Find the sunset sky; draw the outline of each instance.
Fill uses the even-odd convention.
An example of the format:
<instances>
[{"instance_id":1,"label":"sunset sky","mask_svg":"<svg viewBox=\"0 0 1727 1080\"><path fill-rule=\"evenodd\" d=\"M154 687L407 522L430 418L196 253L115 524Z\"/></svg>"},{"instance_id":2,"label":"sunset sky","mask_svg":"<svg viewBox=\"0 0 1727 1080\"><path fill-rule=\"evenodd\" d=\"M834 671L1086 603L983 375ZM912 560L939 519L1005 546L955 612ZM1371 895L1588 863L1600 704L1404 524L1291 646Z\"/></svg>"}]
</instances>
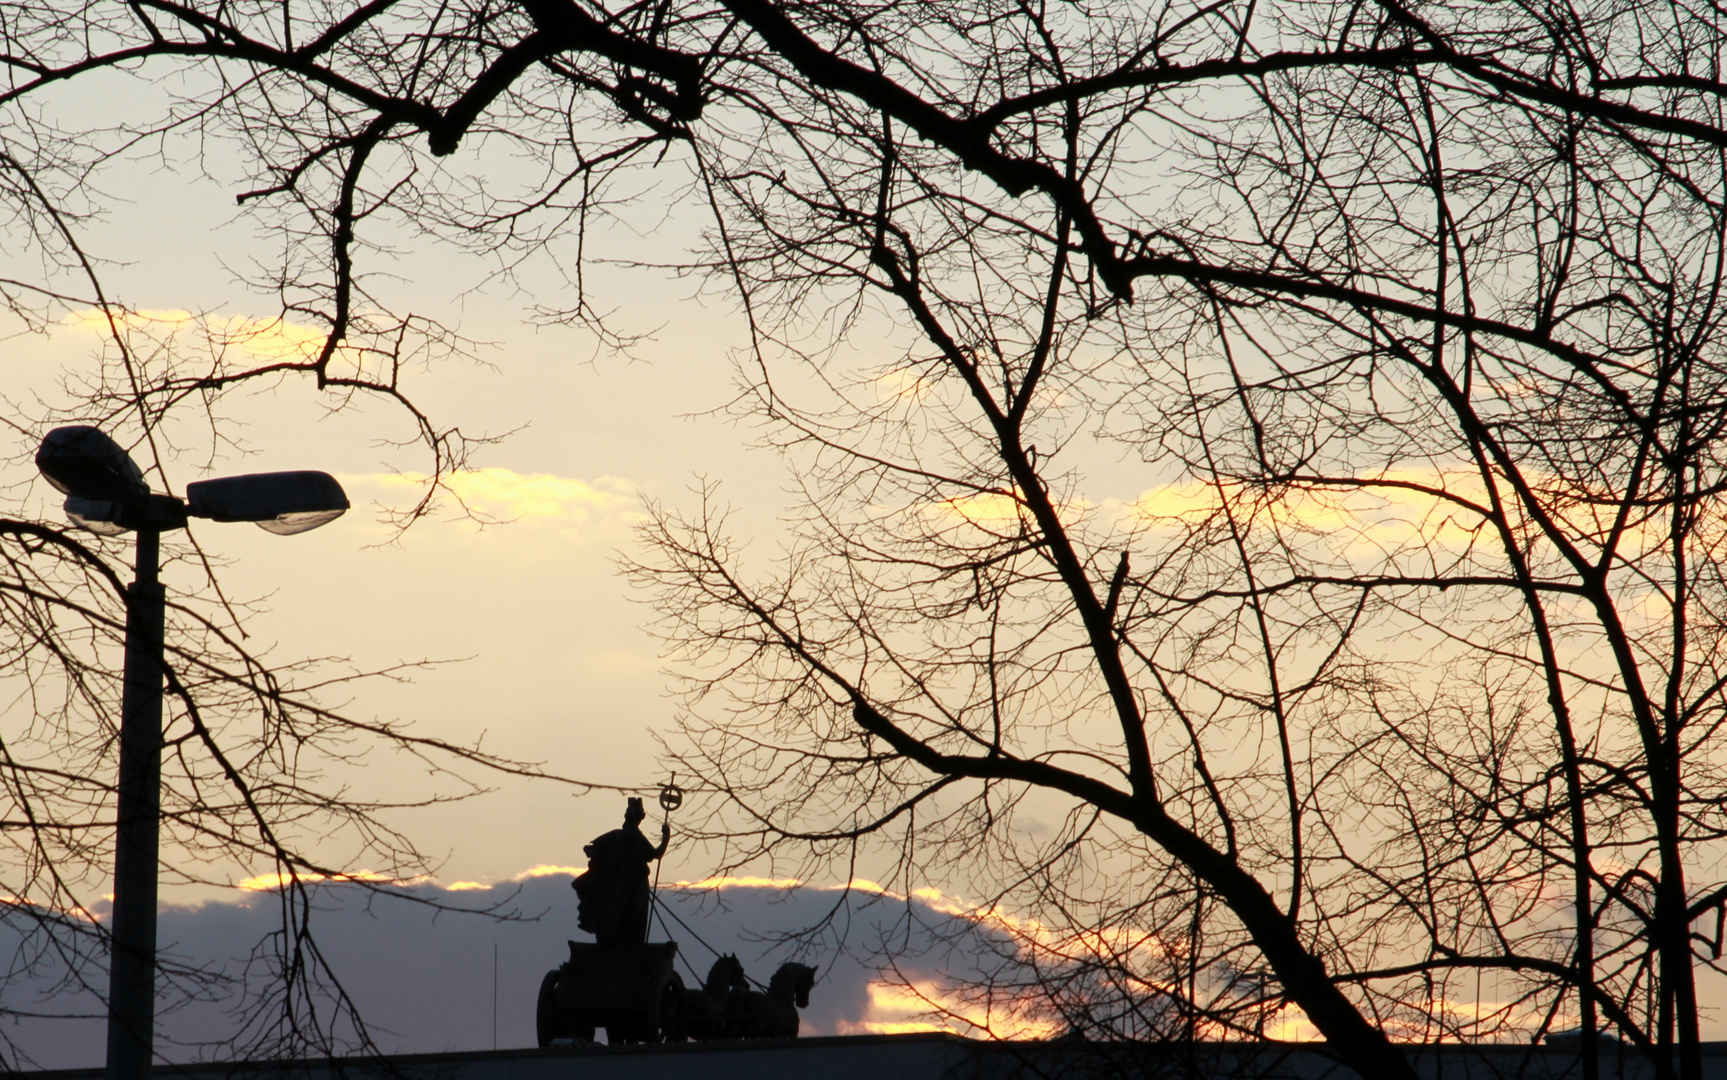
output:
<instances>
[{"instance_id":1,"label":"sunset sky","mask_svg":"<svg viewBox=\"0 0 1727 1080\"><path fill-rule=\"evenodd\" d=\"M254 647L274 642L276 659L335 655L362 669L426 660L455 660L399 686L376 680L356 689L345 707L357 716L410 719L426 731L532 761L566 775L641 786L661 782L649 733L672 709L655 642L641 629L650 612L631 601L615 568L645 496L676 502L703 476L724 481L725 498L768 513L781 481L771 458L743 450L746 435L723 420L698 415L725 404L732 327L725 305L689 299L694 288L652 274L610 284L608 291L630 296L619 318L656 335L630 359L606 355L582 332L527 325L533 302L559 303L562 281L548 281L538 296L502 287L462 296L487 276L484 261L434 247L372 265L404 276L384 285L393 302L459 327L491 367L460 362L410 376L409 391L439 422L471 433L515 433L475 461L481 470L457 479L456 487L475 511L507 523L479 529L448 506L401 536L380 522L381 509L412 506L427 459L422 450L378 445L411 434L403 416L382 402L363 402L333 417L310 382L295 379L228 403L252 457L231 456L207 474L194 462L169 464L176 486L209 475L313 467L338 474L355 506L346 517L313 533L283 539L243 525L194 525L210 553L230 559L224 585L235 597L269 597L267 613L247 623ZM196 310L229 327L276 315L270 298L247 292L230 271L269 258L275 247L235 214L232 185L139 166L109 173L110 186L130 202L87 230L86 244L107 261L105 286L120 302L152 314L155 333L183 322L190 339ZM504 881L531 866L578 860L582 842L618 823L621 796L574 797L558 785L513 783L478 802L419 814L407 824L428 850L446 855L446 880ZM102 340L92 320L73 317L48 337L12 337L0 357L0 387L21 412L33 394L60 405L59 378L87 366ZM366 781L399 789L417 779L408 762L377 760ZM40 481L27 496L29 510L56 519L59 496ZM700 855L675 848L670 869L700 877ZM292 327L255 343L260 351L299 345ZM171 589L196 583L190 567L169 565L163 576Z\"/></svg>"},{"instance_id":2,"label":"sunset sky","mask_svg":"<svg viewBox=\"0 0 1727 1080\"><path fill-rule=\"evenodd\" d=\"M414 374L407 388L438 422L475 434L512 433L451 482L470 510L501 523L481 527L448 505L402 534L381 519L419 498L424 450L379 445L411 433L401 414L382 402L359 402L332 416L311 383L295 379L228 402L252 457L231 456L206 473L193 461L169 464L176 488L207 475L312 467L337 474L355 506L342 520L290 539L243 525L193 524L209 553L228 560L223 585L234 598L268 597L264 613L247 622L251 646L284 661L312 655L346 658L335 670L448 660L401 683L370 679L331 699L361 719L412 720L419 732L469 742L574 778L648 787L665 780L651 734L674 710L657 643L644 629L652 611L632 599L615 563L631 549L644 498L687 503L703 480L716 481L742 521L771 542L784 478L773 455L746 449L749 433L715 414L731 394L736 328L726 303L659 272L620 272L597 287L615 300L620 325L651 334L628 358L605 353L583 332L530 325L530 306L563 300L561 280L471 291L488 273L483 261L433 246L375 264L403 275L385 286L396 305L432 315L480 343L481 364L456 363ZM502 947L502 1046L532 1044L531 993L576 930L566 867L583 865L582 844L620 823L624 796L469 773L496 793L395 818L441 864L436 878L412 887L477 907L520 886L537 923L444 920L431 928L411 904L348 918L339 902L322 926L350 984L390 1050L476 1049L490 1044L489 1015L448 987L491 990L491 944ZM232 189L194 174L136 167L114 176L130 203L86 233L113 298L144 313L139 330L192 344L204 324L250 340L259 355L305 347L304 329L270 325L272 299L247 291L225 267L268 258L273 247L234 215ZM220 964L244 953L275 917L238 871L232 893L166 889L162 944ZM101 323L85 312L45 336L13 336L0 351L0 396L26 414L32 397L63 405L62 378L85 370L102 344ZM914 1007L877 988L855 962L828 973L808 1030L832 1032L900 1022ZM100 1064L100 1040L73 1021L39 1021L11 1034L45 1068ZM761 888L743 890L709 936L743 950L738 935L779 928L794 912ZM428 789L415 762L383 754L352 779L366 792L405 795ZM29 512L57 520L60 495L26 473L4 478ZM663 871L667 882L705 878L715 855L674 842ZM218 1015L165 1018L166 1034L200 1038L222 1026ZM402 998L402 964L428 964L420 997ZM163 572L170 590L197 582L192 566L170 563ZM756 948L750 966L762 979L772 971ZM52 1012L80 1012L79 1002L56 997ZM9 990L15 1008L29 995L23 983Z\"/></svg>"},{"instance_id":3,"label":"sunset sky","mask_svg":"<svg viewBox=\"0 0 1727 1080\"><path fill-rule=\"evenodd\" d=\"M652 616L617 571L646 498L691 507L701 484L714 482L753 558L771 552L789 496L785 470L773 452L749 448L756 433L719 415L733 394L741 327L728 298L664 271L611 267L588 284L620 329L646 335L627 357L606 352L584 331L533 325L532 307L567 304L570 290L555 266L488 285L485 259L406 239L396 258L372 256L369 266L397 277L373 282L397 310L429 314L477 342L480 363L455 362L411 375L407 390L436 421L474 435L511 433L451 483L472 511L502 523L481 527L449 505L401 534L381 519L418 499L424 449L381 445L412 435L404 417L385 402L358 401L336 414L308 381L293 379L227 400L250 457L230 456L207 471L195 455L167 464L177 490L206 475L314 467L338 475L355 507L335 524L288 539L243 525L193 524L210 554L228 560L223 586L233 598L269 598L247 627L251 646L283 661L312 655L345 658L336 670L447 660L404 681L366 680L331 700L361 719L412 720L419 732L469 742L583 780L650 787L666 780L652 736L675 711L658 643L644 628ZM489 988L490 942L501 942L504 986L503 1046L532 1040L521 1000L574 932L574 901L558 868L582 866L581 845L620 822L624 797L501 777L497 792L458 804L415 811L397 820L441 863L436 878L411 887L478 905L521 884L541 921L512 929L467 919L439 923L437 945L427 945L410 904L356 922L337 911L324 924L354 990L398 1050L473 1049L490 1043L473 1010L441 990L405 1009L397 974L403 962L442 964L416 984ZM138 332L195 351L201 329L215 329L262 357L295 352L316 340L304 327L272 324L274 300L240 285L235 273L271 259L276 246L233 210L236 185L145 162L110 171L108 187L126 201L83 236L104 265L108 294L139 313ZM64 405L61 379L87 369L103 343L101 321L83 311L45 335L12 336L0 356L0 394L25 416L32 397ZM256 882L237 872L232 893L166 889L163 935L197 956L243 953L245 933L266 933ZM879 984L854 960L826 970L806 1031L898 1030L923 1005ZM794 924L845 878L811 881L810 902L786 904L776 888L731 889L725 912L695 910L716 942L730 938L749 960L766 952L744 939ZM695 223L650 198L612 232L604 257L669 259L692 240ZM426 789L422 771L410 759L380 755L351 779L363 792L403 795ZM47 1065L94 1064L60 1020L15 1035ZM676 816L666 881L704 879L718 854L678 843ZM57 519L60 496L27 473L5 479L30 512ZM1144 485L1126 468L1103 497L1130 503ZM902 355L889 334L861 338L885 366ZM198 582L192 565L170 562L163 573L170 590ZM393 973L369 998L368 972ZM774 956L750 960L763 978ZM838 952L807 957L831 966Z\"/></svg>"},{"instance_id":4,"label":"sunset sky","mask_svg":"<svg viewBox=\"0 0 1727 1080\"><path fill-rule=\"evenodd\" d=\"M564 266L542 259L505 282L487 259L426 240L397 237L399 251L365 256L393 310L431 315L477 343L478 364L457 360L408 375L405 388L439 425L507 439L483 449L452 486L476 513L504 523L480 527L450 504L401 534L381 519L414 503L428 460L422 447L380 444L413 437L405 416L386 402L359 400L330 415L335 399L296 377L228 399L224 407L251 456L231 455L206 472L195 451L168 466L177 488L208 475L315 467L338 475L355 506L342 520L290 539L241 525L193 524L210 554L228 559L223 586L235 597L267 597L266 611L246 624L254 647L273 642L275 658L343 656L358 670L426 660L451 661L398 684L375 679L336 699L357 716L413 720L424 732L469 741L574 778L651 787L665 780L651 735L675 710L658 643L644 629L654 613L632 596L616 562L631 552L644 498L689 509L701 484L712 481L757 566L770 556L787 506L790 476L774 452L751 447L760 432L721 415L733 395L744 328L728 294L664 270L606 264L606 259L671 261L694 243L701 221L669 191L650 190L607 234L586 284L618 330L643 336L627 357L606 351L586 331L534 324L534 308L571 302ZM109 295L138 312L141 333L195 351L200 328L214 328L263 358L316 346L308 328L274 323L275 299L249 290L235 276L277 254L272 240L233 208L240 181L209 180L184 160L171 170L143 161L107 173L117 209L86 226L85 243L101 259ZM419 812L405 822L428 850L446 856L440 880L505 881L534 865L577 861L582 843L619 822L621 795L574 797L566 787L513 781L481 800ZM71 315L48 336L13 336L0 354L0 387L26 415L31 396L62 405L61 378L87 368L102 343L103 323L89 312ZM1111 447L1088 462L1084 501L1127 511L1158 479ZM858 358L891 368L907 344L880 320L849 340ZM411 762L376 760L364 780L401 793L418 779ZM711 855L673 846L667 873L698 878L710 870ZM27 510L57 519L60 496L39 480L26 495ZM169 588L197 583L191 567L168 565ZM485 168L484 155L449 167ZM888 377L883 395L908 392ZM951 510L987 517L987 505Z\"/></svg>"},{"instance_id":5,"label":"sunset sky","mask_svg":"<svg viewBox=\"0 0 1727 1080\"><path fill-rule=\"evenodd\" d=\"M439 427L459 426L469 437L503 436L448 482L470 514L448 499L405 532L388 520L417 501L429 460L401 409L383 400L340 401L298 377L252 386L223 402L224 432L245 449L206 462L207 439L182 428L184 454L164 463L176 491L207 477L281 469L320 469L337 475L355 505L339 522L287 539L245 525L193 524L232 599L263 602L245 625L249 648L279 662L327 656L329 672L410 669L337 687L325 700L360 720L412 721L416 733L471 744L572 779L649 790L669 779L653 735L670 729L678 684L649 629L654 614L619 572L648 502L691 509L707 486L731 513L746 568L769 561L793 506L792 476L757 428L727 417L746 340L744 323L726 289L667 269L698 243L702 210L681 188L684 166L671 159L587 246L586 289L616 332L638 336L626 355L536 313L573 304L574 252L559 246L507 273L490 257L382 224L367 236L391 250L362 253L362 271L393 312L430 316L474 342L472 356L409 372L403 387ZM377 915L331 886L331 938L400 1050L478 1049L490 1040L474 1006L437 992L459 1022L391 996L405 964L424 963L414 985L474 987L497 945L514 998L499 1042L523 1046L531 1037L521 1003L575 929L568 875L583 863L582 844L621 822L624 796L468 769L466 775L496 792L391 816L432 857L437 873L402 887L477 906L518 889L538 923L437 923L411 904ZM169 141L165 163L153 145L99 175L109 211L80 225L110 297L138 313L135 333L192 350L211 332L259 359L300 355L317 344L316 328L278 321L277 299L242 282L279 266L281 239L235 208L235 193L253 186L216 145L199 161L191 144ZM1140 462L1137 452L1082 430L1058 453L1084 476L1063 505L1138 521L1192 512L1210 495ZM0 354L0 405L24 423L74 399L66 388L104 347L104 325L78 310L41 335L9 331ZM760 934L797 925L848 883L839 869L790 900L769 884L729 882L725 895L680 889L677 900L749 956L756 974L789 955L762 946ZM167 889L163 934L218 962L266 929L270 882L234 866L231 890ZM922 1007L836 945L811 958L827 966L810 1032L897 1031ZM1327 544L1334 534L1391 548L1417 532L1439 546L1472 538L1436 522L1431 507L1373 494L1287 502ZM967 909L954 882L916 880L854 890L870 908L850 946L866 943L884 911L944 923ZM879 367L884 397L922 392L894 371L915 340L888 315L866 310L844 344L847 360ZM344 779L360 798L415 799L438 785L411 756L380 753ZM68 128L114 110L157 108L139 82L82 80L55 115ZM14 510L58 520L60 496L27 469L31 445L10 446L0 496ZM508 191L516 167L478 140L444 163L454 176ZM714 873L719 853L684 843L676 815L664 879L696 883ZM909 960L905 976L933 997L955 966ZM980 520L1003 512L987 498L930 510ZM170 560L163 573L170 592L199 584L191 562ZM1727 1017L1706 1014L1705 1035L1727 1034ZM792 867L749 867L785 886ZM1703 980L1709 1001L1727 1000L1720 977ZM93 1064L91 1057L42 1060L43 1065ZM344 851L318 854L363 871ZM650 800L649 835L663 817ZM65 1039L44 1027L42 1046Z\"/></svg>"}]
</instances>

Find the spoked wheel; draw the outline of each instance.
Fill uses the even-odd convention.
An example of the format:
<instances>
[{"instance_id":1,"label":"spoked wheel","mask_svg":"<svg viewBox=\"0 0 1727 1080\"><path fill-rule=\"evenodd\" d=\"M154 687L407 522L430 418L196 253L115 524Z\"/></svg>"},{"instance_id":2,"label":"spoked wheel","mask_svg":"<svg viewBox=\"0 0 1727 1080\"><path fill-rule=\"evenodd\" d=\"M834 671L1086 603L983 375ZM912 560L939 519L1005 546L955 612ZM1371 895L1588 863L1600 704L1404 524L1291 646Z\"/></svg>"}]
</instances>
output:
<instances>
[{"instance_id":1,"label":"spoked wheel","mask_svg":"<svg viewBox=\"0 0 1727 1080\"><path fill-rule=\"evenodd\" d=\"M684 987L680 977L673 971L653 994L649 1008L637 1013L626 1021L607 1026L608 1041L614 1043L654 1043L678 1040L678 1015Z\"/></svg>"},{"instance_id":2,"label":"spoked wheel","mask_svg":"<svg viewBox=\"0 0 1727 1080\"><path fill-rule=\"evenodd\" d=\"M552 1041L563 1034L558 1029L555 998L555 987L561 971L554 970L547 973L543 979L539 991L536 1006L536 1033L538 1046L543 1048L551 1045Z\"/></svg>"},{"instance_id":3,"label":"spoked wheel","mask_svg":"<svg viewBox=\"0 0 1727 1080\"><path fill-rule=\"evenodd\" d=\"M536 1034L539 1047L548 1047L555 1039L566 1038L592 1042L596 1029L584 1012L567 1010L560 1013L556 1002L555 989L562 971L554 970L546 974L542 981L536 1005Z\"/></svg>"},{"instance_id":4,"label":"spoked wheel","mask_svg":"<svg viewBox=\"0 0 1727 1080\"><path fill-rule=\"evenodd\" d=\"M658 996L657 1017L658 1041L681 1042L687 1038L681 1014L686 987L677 972L673 971L662 987Z\"/></svg>"}]
</instances>

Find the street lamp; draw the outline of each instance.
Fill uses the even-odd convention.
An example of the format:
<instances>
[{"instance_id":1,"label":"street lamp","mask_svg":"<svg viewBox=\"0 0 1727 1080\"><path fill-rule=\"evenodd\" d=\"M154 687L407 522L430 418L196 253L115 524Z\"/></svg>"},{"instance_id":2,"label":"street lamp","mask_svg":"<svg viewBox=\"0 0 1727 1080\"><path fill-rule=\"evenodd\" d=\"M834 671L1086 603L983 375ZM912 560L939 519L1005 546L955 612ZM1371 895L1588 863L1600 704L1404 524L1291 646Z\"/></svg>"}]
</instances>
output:
<instances>
[{"instance_id":1,"label":"street lamp","mask_svg":"<svg viewBox=\"0 0 1727 1080\"><path fill-rule=\"evenodd\" d=\"M151 492L140 469L123 448L93 426L66 426L47 433L36 455L37 466L49 483L66 495L65 512L75 525L108 537L136 531L135 579L128 590L121 728L106 1069L107 1080L147 1080L152 1067L162 731L164 593L158 581L160 533L185 527L189 516L225 522L250 521L275 534L290 535L315 528L340 516L350 505L338 482L326 473L309 471L254 474L189 483L185 500Z\"/></svg>"}]
</instances>

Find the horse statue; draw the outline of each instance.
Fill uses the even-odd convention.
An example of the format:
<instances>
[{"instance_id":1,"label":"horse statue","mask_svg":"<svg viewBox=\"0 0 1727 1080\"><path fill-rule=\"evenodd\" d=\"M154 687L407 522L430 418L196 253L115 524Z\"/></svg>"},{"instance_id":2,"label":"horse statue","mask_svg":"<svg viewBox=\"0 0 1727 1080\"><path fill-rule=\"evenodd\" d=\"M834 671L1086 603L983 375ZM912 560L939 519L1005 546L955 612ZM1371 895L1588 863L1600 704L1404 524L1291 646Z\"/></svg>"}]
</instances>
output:
<instances>
[{"instance_id":1,"label":"horse statue","mask_svg":"<svg viewBox=\"0 0 1727 1080\"><path fill-rule=\"evenodd\" d=\"M807 1007L817 972L814 968L795 962L788 962L780 966L771 979L766 994L745 988L734 990L728 1003L726 1033L728 1038L795 1038L799 1029L798 1009Z\"/></svg>"},{"instance_id":2,"label":"horse statue","mask_svg":"<svg viewBox=\"0 0 1727 1080\"><path fill-rule=\"evenodd\" d=\"M734 954L725 954L716 959L702 987L684 990L678 1003L676 1024L667 1031L669 1041L708 1041L726 1038L728 1005L733 994L748 989L748 981L741 963Z\"/></svg>"}]
</instances>

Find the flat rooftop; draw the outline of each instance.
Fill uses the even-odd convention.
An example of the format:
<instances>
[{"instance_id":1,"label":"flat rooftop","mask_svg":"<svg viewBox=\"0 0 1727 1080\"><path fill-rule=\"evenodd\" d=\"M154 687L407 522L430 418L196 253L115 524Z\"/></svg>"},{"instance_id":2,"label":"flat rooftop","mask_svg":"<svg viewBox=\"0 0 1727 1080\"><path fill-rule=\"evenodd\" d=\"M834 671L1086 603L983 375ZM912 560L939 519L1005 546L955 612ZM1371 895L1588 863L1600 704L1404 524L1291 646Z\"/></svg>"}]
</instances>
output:
<instances>
[{"instance_id":1,"label":"flat rooftop","mask_svg":"<svg viewBox=\"0 0 1727 1080\"><path fill-rule=\"evenodd\" d=\"M1318 1048L1265 1043L1093 1044L1082 1042L985 1042L940 1032L621 1046L583 1044L545 1048L319 1059L157 1065L153 1074L166 1080L780 1080L1083 1080L1223 1080L1238 1077L1262 1080L1368 1080L1334 1064ZM1443 1044L1412 1049L1419 1073L1434 1080L1497 1080L1502 1077L1554 1080L1582 1076L1576 1049L1548 1046ZM1602 1080L1653 1080L1655 1072L1637 1052L1610 1044L1601 1055ZM1704 1044L1704 1080L1727 1080L1727 1042ZM102 1080L103 1070L94 1068L12 1074L30 1080Z\"/></svg>"}]
</instances>

